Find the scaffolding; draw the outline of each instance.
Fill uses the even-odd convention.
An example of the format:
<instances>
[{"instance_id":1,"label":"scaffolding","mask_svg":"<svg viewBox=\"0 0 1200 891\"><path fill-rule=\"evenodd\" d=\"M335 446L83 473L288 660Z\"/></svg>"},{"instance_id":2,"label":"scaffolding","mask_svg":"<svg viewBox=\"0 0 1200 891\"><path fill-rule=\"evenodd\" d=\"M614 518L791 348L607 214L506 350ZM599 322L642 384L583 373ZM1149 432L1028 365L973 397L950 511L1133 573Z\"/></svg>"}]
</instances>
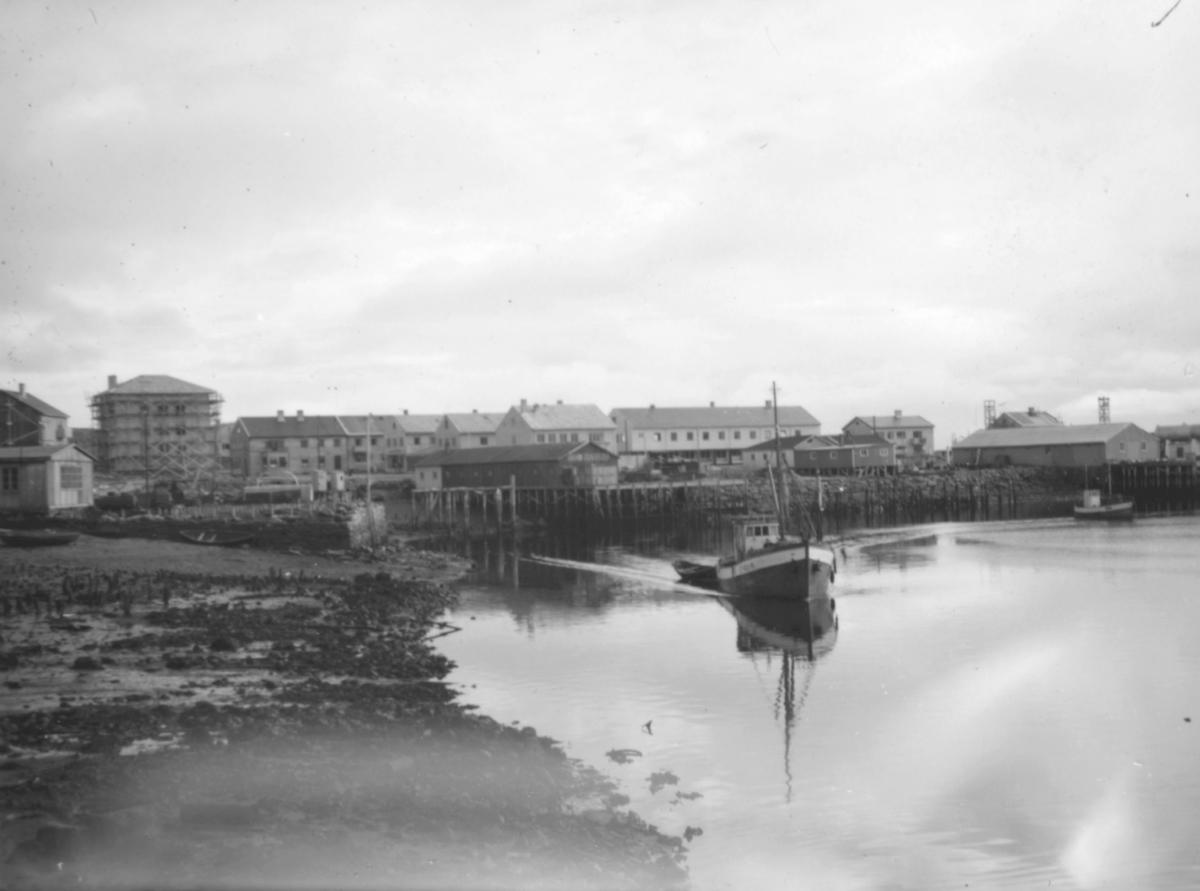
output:
<instances>
[{"instance_id":1,"label":"scaffolding","mask_svg":"<svg viewBox=\"0 0 1200 891\"><path fill-rule=\"evenodd\" d=\"M120 476L144 479L149 487L158 483L175 483L197 486L204 480L213 482L229 473L221 467L220 414L223 399L217 392L196 387L192 392L121 392L110 389L89 398L96 438L97 462L99 471Z\"/></svg>"}]
</instances>

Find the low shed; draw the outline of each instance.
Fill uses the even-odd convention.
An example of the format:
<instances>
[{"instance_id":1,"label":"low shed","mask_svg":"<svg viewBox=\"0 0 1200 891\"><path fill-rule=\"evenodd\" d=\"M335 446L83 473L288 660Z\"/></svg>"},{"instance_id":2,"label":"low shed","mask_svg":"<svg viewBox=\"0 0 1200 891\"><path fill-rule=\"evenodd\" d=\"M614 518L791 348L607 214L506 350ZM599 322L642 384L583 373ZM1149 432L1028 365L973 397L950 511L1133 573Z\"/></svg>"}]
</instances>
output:
<instances>
[{"instance_id":1,"label":"low shed","mask_svg":"<svg viewBox=\"0 0 1200 891\"><path fill-rule=\"evenodd\" d=\"M1104 424L1070 425L980 430L955 443L953 447L953 463L957 466L1002 466L1006 465L1083 467L1111 463L1157 461L1159 456L1158 437L1131 423L1108 423Z\"/></svg>"},{"instance_id":2,"label":"low shed","mask_svg":"<svg viewBox=\"0 0 1200 891\"><path fill-rule=\"evenodd\" d=\"M492 488L508 486L514 478L519 488L551 488L608 486L617 484L617 456L594 442L532 445L459 449L425 456L414 465L417 489Z\"/></svg>"},{"instance_id":3,"label":"low shed","mask_svg":"<svg viewBox=\"0 0 1200 891\"><path fill-rule=\"evenodd\" d=\"M92 506L93 456L73 444L0 448L0 512L47 513L61 509Z\"/></svg>"}]
</instances>

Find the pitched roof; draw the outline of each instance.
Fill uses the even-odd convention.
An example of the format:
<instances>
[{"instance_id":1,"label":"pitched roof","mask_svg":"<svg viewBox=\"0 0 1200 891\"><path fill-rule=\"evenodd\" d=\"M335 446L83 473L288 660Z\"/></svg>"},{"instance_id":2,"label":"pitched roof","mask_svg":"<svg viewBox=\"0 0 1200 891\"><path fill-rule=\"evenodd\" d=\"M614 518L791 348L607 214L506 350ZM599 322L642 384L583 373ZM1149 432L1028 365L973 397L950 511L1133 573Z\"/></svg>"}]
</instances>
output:
<instances>
[{"instance_id":1,"label":"pitched roof","mask_svg":"<svg viewBox=\"0 0 1200 891\"><path fill-rule=\"evenodd\" d=\"M0 447L0 462L33 463L39 463L66 449L71 449L79 452L88 458L94 460L94 456L84 449L74 444L68 443L66 444L48 445L21 447Z\"/></svg>"},{"instance_id":2,"label":"pitched roof","mask_svg":"<svg viewBox=\"0 0 1200 891\"><path fill-rule=\"evenodd\" d=\"M239 417L234 426L240 425L250 438L309 437L337 437L346 436L348 432L337 416L306 416L302 419L295 417L285 417L280 421L276 415L267 417Z\"/></svg>"},{"instance_id":3,"label":"pitched roof","mask_svg":"<svg viewBox=\"0 0 1200 891\"><path fill-rule=\"evenodd\" d=\"M520 407L512 409L534 430L615 430L614 422L596 406L591 404L570 405L552 404L528 406L523 411Z\"/></svg>"},{"instance_id":4,"label":"pitched roof","mask_svg":"<svg viewBox=\"0 0 1200 891\"><path fill-rule=\"evenodd\" d=\"M1180 424L1178 425L1160 425L1155 427L1155 434L1161 438L1172 439L1183 439L1200 438L1200 424Z\"/></svg>"},{"instance_id":5,"label":"pitched roof","mask_svg":"<svg viewBox=\"0 0 1200 891\"><path fill-rule=\"evenodd\" d=\"M487 447L442 451L422 457L414 466L419 467L537 462L560 460L581 449L594 449L602 451L614 458L606 449L592 442L564 443Z\"/></svg>"},{"instance_id":6,"label":"pitched roof","mask_svg":"<svg viewBox=\"0 0 1200 891\"><path fill-rule=\"evenodd\" d=\"M799 434L786 437L782 437L778 440L778 444L781 451L785 451L796 447L805 440L815 438L810 435ZM749 447L742 449L743 453L751 451L755 452L764 451L774 451L776 447L776 439L770 439Z\"/></svg>"},{"instance_id":7,"label":"pitched roof","mask_svg":"<svg viewBox=\"0 0 1200 891\"><path fill-rule=\"evenodd\" d=\"M23 394L17 391L5 390L0 390L0 392L18 402L22 403L43 416L67 418L66 414L27 392Z\"/></svg>"},{"instance_id":8,"label":"pitched roof","mask_svg":"<svg viewBox=\"0 0 1200 891\"><path fill-rule=\"evenodd\" d=\"M806 450L885 445L890 447L892 444L876 434L822 434L820 435L798 435L781 438L779 441L781 450L793 449ZM773 439L743 450L744 451L772 451L776 447Z\"/></svg>"},{"instance_id":9,"label":"pitched roof","mask_svg":"<svg viewBox=\"0 0 1200 891\"><path fill-rule=\"evenodd\" d=\"M1062 425L1062 421L1048 412L1040 411L1030 411L1026 412L1004 412L993 423L992 427L1003 426L1016 426L1025 427Z\"/></svg>"},{"instance_id":10,"label":"pitched roof","mask_svg":"<svg viewBox=\"0 0 1200 891\"><path fill-rule=\"evenodd\" d=\"M140 375L106 390L104 394L141 395L173 395L196 394L215 394L213 390L190 383L168 375Z\"/></svg>"},{"instance_id":11,"label":"pitched roof","mask_svg":"<svg viewBox=\"0 0 1200 891\"><path fill-rule=\"evenodd\" d=\"M384 416L393 424L392 428L408 434L433 434L444 416L439 414L397 414L399 415Z\"/></svg>"},{"instance_id":12,"label":"pitched roof","mask_svg":"<svg viewBox=\"0 0 1200 891\"><path fill-rule=\"evenodd\" d=\"M1131 428L1142 433L1146 433L1132 423L1116 423L1098 424L1031 427L995 428L976 431L953 445L954 450L976 448L1035 446L1106 443Z\"/></svg>"},{"instance_id":13,"label":"pitched roof","mask_svg":"<svg viewBox=\"0 0 1200 891\"><path fill-rule=\"evenodd\" d=\"M341 415L335 418L340 421L346 433L353 435L366 435L368 430L368 420L369 422L371 436L383 435L387 432L386 429L390 416L380 416L372 414L359 416Z\"/></svg>"},{"instance_id":14,"label":"pitched roof","mask_svg":"<svg viewBox=\"0 0 1200 891\"><path fill-rule=\"evenodd\" d=\"M615 408L611 413L619 416L632 427L641 429L654 428L672 429L687 428L753 427L768 428L773 427L775 422L775 410L770 406L740 407L654 407ZM778 410L779 425L783 427L818 426L820 422L803 407L779 405Z\"/></svg>"},{"instance_id":15,"label":"pitched roof","mask_svg":"<svg viewBox=\"0 0 1200 891\"><path fill-rule=\"evenodd\" d=\"M919 415L902 415L898 417L894 414L882 416L856 416L844 426L843 430L848 427L856 421L860 421L874 429L892 429L914 427L934 427L931 422Z\"/></svg>"},{"instance_id":16,"label":"pitched roof","mask_svg":"<svg viewBox=\"0 0 1200 891\"><path fill-rule=\"evenodd\" d=\"M448 413L442 416L462 434L487 434L496 432L505 417L505 413L471 412L469 413Z\"/></svg>"}]
</instances>

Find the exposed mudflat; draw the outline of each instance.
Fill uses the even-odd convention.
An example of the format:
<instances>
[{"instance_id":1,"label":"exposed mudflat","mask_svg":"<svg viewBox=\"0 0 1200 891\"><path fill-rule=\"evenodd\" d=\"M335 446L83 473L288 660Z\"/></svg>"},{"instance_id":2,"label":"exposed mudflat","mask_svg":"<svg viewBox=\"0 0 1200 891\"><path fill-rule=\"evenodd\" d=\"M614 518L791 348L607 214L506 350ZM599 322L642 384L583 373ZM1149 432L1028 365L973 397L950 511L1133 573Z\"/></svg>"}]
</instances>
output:
<instances>
[{"instance_id":1,"label":"exposed mudflat","mask_svg":"<svg viewBox=\"0 0 1200 891\"><path fill-rule=\"evenodd\" d=\"M445 584L467 568L453 557L394 546L380 559L198 547L178 542L81 537L73 546L27 550L0 547L0 664L5 685L0 700L0 885L7 888L412 887L669 887L685 883L682 841L661 835L627 811L609 779L570 758L531 727L505 727L456 705L455 691L441 681L452 666L430 642L456 629L440 620L456 593Z\"/></svg>"}]
</instances>

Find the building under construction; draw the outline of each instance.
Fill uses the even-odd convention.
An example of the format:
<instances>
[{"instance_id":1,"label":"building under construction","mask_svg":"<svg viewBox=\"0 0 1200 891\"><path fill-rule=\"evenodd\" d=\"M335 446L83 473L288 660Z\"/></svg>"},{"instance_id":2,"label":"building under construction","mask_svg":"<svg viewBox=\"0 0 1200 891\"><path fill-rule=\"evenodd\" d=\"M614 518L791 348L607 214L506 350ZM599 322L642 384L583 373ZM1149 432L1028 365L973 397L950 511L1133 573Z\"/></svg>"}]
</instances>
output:
<instances>
[{"instance_id":1,"label":"building under construction","mask_svg":"<svg viewBox=\"0 0 1200 891\"><path fill-rule=\"evenodd\" d=\"M214 480L221 471L219 431L222 399L218 392L166 375L141 375L119 384L115 375L109 375L107 390L92 397L90 402L96 435L97 462L99 471L147 479L151 482L175 482L191 484Z\"/></svg>"}]
</instances>

